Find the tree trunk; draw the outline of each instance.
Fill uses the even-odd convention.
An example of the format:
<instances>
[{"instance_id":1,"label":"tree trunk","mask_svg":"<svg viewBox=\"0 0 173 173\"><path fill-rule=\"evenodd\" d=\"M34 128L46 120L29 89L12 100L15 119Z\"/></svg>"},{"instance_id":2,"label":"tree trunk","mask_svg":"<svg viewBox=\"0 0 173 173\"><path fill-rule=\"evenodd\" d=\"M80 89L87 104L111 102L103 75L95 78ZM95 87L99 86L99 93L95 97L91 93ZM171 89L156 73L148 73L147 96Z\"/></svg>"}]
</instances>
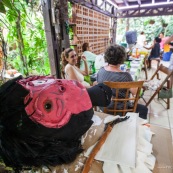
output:
<instances>
[{"instance_id":1,"label":"tree trunk","mask_svg":"<svg viewBox=\"0 0 173 173\"><path fill-rule=\"evenodd\" d=\"M130 24L129 21L131 19L127 18L126 23L126 32L129 31Z\"/></svg>"},{"instance_id":2,"label":"tree trunk","mask_svg":"<svg viewBox=\"0 0 173 173\"><path fill-rule=\"evenodd\" d=\"M28 73L27 60L26 56L23 55L24 46L22 34L21 29L20 20L21 22L20 12L18 9L17 14L18 12L18 17L16 22L17 34L18 47L19 49L20 58L23 64L23 73L26 75L30 74Z\"/></svg>"}]
</instances>

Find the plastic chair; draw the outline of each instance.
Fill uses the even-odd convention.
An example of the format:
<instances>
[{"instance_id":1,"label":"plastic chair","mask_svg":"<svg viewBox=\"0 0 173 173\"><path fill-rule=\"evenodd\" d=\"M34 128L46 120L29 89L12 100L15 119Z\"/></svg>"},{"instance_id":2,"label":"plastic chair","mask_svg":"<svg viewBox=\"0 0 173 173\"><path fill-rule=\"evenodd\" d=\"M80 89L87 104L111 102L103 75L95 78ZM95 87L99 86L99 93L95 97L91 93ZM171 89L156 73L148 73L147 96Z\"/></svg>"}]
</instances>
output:
<instances>
[{"instance_id":1,"label":"plastic chair","mask_svg":"<svg viewBox=\"0 0 173 173\"><path fill-rule=\"evenodd\" d=\"M136 112L137 104L140 97L140 92L144 81L120 82L113 82L105 81L104 84L108 86L112 89L115 89L115 96L112 97L112 101L114 101L114 109L109 109L106 107L104 107L104 113L110 113L116 115L118 113L122 114L123 116L128 112ZM132 88L137 88L137 92L135 96L133 96L129 97L131 87ZM120 89L121 90L123 89L125 92L125 98L120 98L118 97ZM117 104L122 102L123 104L123 109L118 109ZM130 102L130 106L129 108L129 104Z\"/></svg>"},{"instance_id":2,"label":"plastic chair","mask_svg":"<svg viewBox=\"0 0 173 173\"><path fill-rule=\"evenodd\" d=\"M173 76L173 70L170 70L166 67L161 64L157 69L153 75L150 80L153 80L156 76L158 80L159 78L160 80L159 75L161 71L162 73L166 74L166 76L160 85L153 94L150 99L146 102L146 106L148 106L157 94L158 94L159 97L159 93L163 88L168 89L172 89L173 79L172 80ZM166 98L164 99L163 99L167 106L167 109L171 108L170 107L170 98ZM166 87L165 85L166 83Z\"/></svg>"}]
</instances>

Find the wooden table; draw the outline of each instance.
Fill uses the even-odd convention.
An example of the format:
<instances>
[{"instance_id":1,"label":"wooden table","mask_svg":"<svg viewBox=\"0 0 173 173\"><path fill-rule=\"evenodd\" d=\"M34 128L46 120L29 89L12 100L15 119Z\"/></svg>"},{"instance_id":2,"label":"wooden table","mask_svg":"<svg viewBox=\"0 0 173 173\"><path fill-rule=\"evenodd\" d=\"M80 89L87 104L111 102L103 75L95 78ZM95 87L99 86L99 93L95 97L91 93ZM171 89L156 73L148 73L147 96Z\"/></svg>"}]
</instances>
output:
<instances>
[{"instance_id":1,"label":"wooden table","mask_svg":"<svg viewBox=\"0 0 173 173\"><path fill-rule=\"evenodd\" d=\"M125 61L125 63L129 69L129 73L130 73L134 81L137 81L139 79L141 70L142 70L145 58L144 57L141 57L137 58L132 58L128 60L130 61Z\"/></svg>"},{"instance_id":2,"label":"wooden table","mask_svg":"<svg viewBox=\"0 0 173 173\"><path fill-rule=\"evenodd\" d=\"M173 146L171 134L171 130L169 129L168 129L153 125L151 125L151 129L155 134L152 138L153 150L153 154L156 158L156 162L155 167L153 171L153 173L173 173Z\"/></svg>"}]
</instances>

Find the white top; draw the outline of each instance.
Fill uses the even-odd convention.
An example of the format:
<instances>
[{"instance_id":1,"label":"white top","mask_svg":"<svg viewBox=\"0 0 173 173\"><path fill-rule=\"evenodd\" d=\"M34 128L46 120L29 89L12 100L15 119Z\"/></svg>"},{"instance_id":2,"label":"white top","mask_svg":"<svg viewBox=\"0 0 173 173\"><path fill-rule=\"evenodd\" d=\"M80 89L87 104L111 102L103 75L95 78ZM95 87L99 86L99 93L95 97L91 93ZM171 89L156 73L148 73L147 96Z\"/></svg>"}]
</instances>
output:
<instances>
[{"instance_id":1,"label":"white top","mask_svg":"<svg viewBox=\"0 0 173 173\"><path fill-rule=\"evenodd\" d=\"M86 86L84 87L89 87L90 86L89 83L88 83L84 81L84 77L83 74L82 74L78 71L77 67L73 66L74 65L67 64L65 67L65 78L69 80L72 80L69 76L68 72L70 71L67 69L72 68L74 72L76 77L77 77L77 81L81 83L82 83L82 85Z\"/></svg>"},{"instance_id":2,"label":"white top","mask_svg":"<svg viewBox=\"0 0 173 173\"><path fill-rule=\"evenodd\" d=\"M144 35L139 35L137 39L137 44L142 47L144 46L144 42L146 41L146 36Z\"/></svg>"},{"instance_id":3,"label":"white top","mask_svg":"<svg viewBox=\"0 0 173 173\"><path fill-rule=\"evenodd\" d=\"M100 54L101 55L97 55L95 61L95 68L97 72L98 72L100 68L107 65L108 63L105 62L104 55Z\"/></svg>"}]
</instances>

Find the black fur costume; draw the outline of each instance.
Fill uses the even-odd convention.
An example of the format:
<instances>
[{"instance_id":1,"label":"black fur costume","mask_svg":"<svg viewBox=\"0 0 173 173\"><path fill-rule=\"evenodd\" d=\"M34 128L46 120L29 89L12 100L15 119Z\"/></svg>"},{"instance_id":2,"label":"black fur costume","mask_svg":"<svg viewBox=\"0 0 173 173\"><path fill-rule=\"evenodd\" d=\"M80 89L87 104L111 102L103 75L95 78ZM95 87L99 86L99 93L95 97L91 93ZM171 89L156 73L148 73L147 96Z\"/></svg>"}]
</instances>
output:
<instances>
[{"instance_id":1,"label":"black fur costume","mask_svg":"<svg viewBox=\"0 0 173 173\"><path fill-rule=\"evenodd\" d=\"M60 128L48 128L42 125L32 121L27 115L25 110L24 99L28 92L25 88L16 82L17 80L22 79L22 75L20 77L10 80L0 87L0 156L6 165L12 167L17 172L25 168L34 166L38 167L43 166L54 166L60 164L72 162L76 157L82 150L81 142L80 137L89 129L93 122L91 120L94 113L92 108L86 111L79 113L78 116L72 116L69 122L64 126ZM88 93L92 102L93 106L105 106L109 105L112 93L110 88L102 84L98 85L88 89Z\"/></svg>"}]
</instances>

